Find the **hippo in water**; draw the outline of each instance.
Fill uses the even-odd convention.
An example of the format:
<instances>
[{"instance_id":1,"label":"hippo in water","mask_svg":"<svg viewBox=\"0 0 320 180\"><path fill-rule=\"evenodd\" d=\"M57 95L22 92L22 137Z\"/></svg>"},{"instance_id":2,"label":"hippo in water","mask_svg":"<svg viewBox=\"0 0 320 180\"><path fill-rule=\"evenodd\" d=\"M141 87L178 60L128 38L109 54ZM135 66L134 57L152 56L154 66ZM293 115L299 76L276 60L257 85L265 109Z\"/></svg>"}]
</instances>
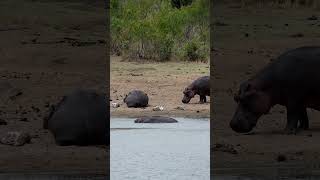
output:
<instances>
[{"instance_id":1,"label":"hippo in water","mask_svg":"<svg viewBox=\"0 0 320 180\"><path fill-rule=\"evenodd\" d=\"M58 145L105 145L110 143L108 135L110 125L109 124L109 110L106 96L94 92L96 91L79 89L74 91L67 96L64 96L57 106L51 108L51 112L47 118L45 118L44 128L49 130L54 134L55 140Z\"/></svg>"},{"instance_id":2,"label":"hippo in water","mask_svg":"<svg viewBox=\"0 0 320 180\"><path fill-rule=\"evenodd\" d=\"M205 103L206 101L206 96L210 96L210 80L209 82L210 77L208 76L205 76L201 77L192 82L190 85L185 88L184 93L183 91L184 96L182 100L183 103L189 103L192 98L196 95L199 95L200 97L200 103Z\"/></svg>"},{"instance_id":3,"label":"hippo in water","mask_svg":"<svg viewBox=\"0 0 320 180\"><path fill-rule=\"evenodd\" d=\"M126 106L130 108L132 107L136 108L141 107L147 107L149 99L148 100L148 95L142 91L138 90L134 90L130 92L129 92L128 96L127 94L123 101L128 105Z\"/></svg>"},{"instance_id":4,"label":"hippo in water","mask_svg":"<svg viewBox=\"0 0 320 180\"><path fill-rule=\"evenodd\" d=\"M142 117L138 118L133 122L138 123L177 123L178 121L172 118L159 116L152 116L150 117Z\"/></svg>"},{"instance_id":5,"label":"hippo in water","mask_svg":"<svg viewBox=\"0 0 320 180\"><path fill-rule=\"evenodd\" d=\"M256 125L258 120L263 114L267 114L269 112L270 108L277 104L285 106L287 110L287 122L285 130L288 134L296 133L298 129L309 129L309 122L306 108L311 108L316 110L320 110L320 47L311 47L302 47L288 51L282 54L274 61L264 68L253 77L240 85L240 89L234 98L238 105L235 113L230 123L231 128L235 131L241 133L250 132Z\"/></svg>"}]
</instances>

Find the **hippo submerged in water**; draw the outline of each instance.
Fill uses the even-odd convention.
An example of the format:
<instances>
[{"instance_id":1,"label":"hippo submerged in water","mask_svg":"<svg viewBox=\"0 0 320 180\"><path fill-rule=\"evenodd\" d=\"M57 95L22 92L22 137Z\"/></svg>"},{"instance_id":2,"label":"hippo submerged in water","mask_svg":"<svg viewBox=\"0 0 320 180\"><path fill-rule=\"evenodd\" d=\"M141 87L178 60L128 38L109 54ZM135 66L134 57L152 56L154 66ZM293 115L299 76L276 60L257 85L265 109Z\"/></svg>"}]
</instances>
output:
<instances>
[{"instance_id":1,"label":"hippo submerged in water","mask_svg":"<svg viewBox=\"0 0 320 180\"><path fill-rule=\"evenodd\" d=\"M159 116L152 116L150 117L142 117L138 118L133 122L138 123L177 123L178 121L172 118Z\"/></svg>"},{"instance_id":2,"label":"hippo submerged in water","mask_svg":"<svg viewBox=\"0 0 320 180\"><path fill-rule=\"evenodd\" d=\"M320 47L301 47L296 49L288 51L278 57L278 58L263 69L252 78L246 81L241 84L239 92L235 95L234 99L238 104L236 111L230 123L231 128L235 131L241 133L250 132L256 125L258 120L263 114L267 114L272 106L279 104L285 106L287 109L287 124L285 130L288 134L296 133L298 129L309 129L309 122L306 108L312 108L319 111L320 109Z\"/></svg>"},{"instance_id":3,"label":"hippo submerged in water","mask_svg":"<svg viewBox=\"0 0 320 180\"><path fill-rule=\"evenodd\" d=\"M200 103L205 103L206 101L206 96L210 96L210 80L209 82L210 77L208 76L204 76L202 77L201 77L192 82L192 84L191 84L185 88L184 93L183 91L184 96L182 100L183 103L189 103L192 98L196 95L199 95L200 97Z\"/></svg>"},{"instance_id":4,"label":"hippo submerged in water","mask_svg":"<svg viewBox=\"0 0 320 180\"><path fill-rule=\"evenodd\" d=\"M134 90L130 92L129 92L128 96L127 94L123 101L128 105L126 106L130 108L132 107L136 108L141 107L147 107L149 99L148 100L148 95L142 91L138 90Z\"/></svg>"},{"instance_id":5,"label":"hippo submerged in water","mask_svg":"<svg viewBox=\"0 0 320 180\"><path fill-rule=\"evenodd\" d=\"M108 134L110 126L109 123L109 116L107 100L105 96L90 90L76 90L70 94L71 95L66 96L61 100L57 106L53 108L49 116L45 119L44 128L49 130L54 134L55 140L58 145L105 145L110 143L109 140Z\"/></svg>"}]
</instances>

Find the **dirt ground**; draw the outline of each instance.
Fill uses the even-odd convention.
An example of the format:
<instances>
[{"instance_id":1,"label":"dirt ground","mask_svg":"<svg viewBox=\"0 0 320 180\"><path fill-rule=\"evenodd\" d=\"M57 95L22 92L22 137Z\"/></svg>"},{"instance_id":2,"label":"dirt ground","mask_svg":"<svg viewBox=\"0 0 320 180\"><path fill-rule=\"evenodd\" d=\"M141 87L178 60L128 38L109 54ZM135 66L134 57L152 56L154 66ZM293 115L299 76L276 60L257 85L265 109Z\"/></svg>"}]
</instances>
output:
<instances>
[{"instance_id":1,"label":"dirt ground","mask_svg":"<svg viewBox=\"0 0 320 180\"><path fill-rule=\"evenodd\" d=\"M280 106L274 107L269 114L264 116L259 120L256 128L248 135L238 134L232 131L229 124L235 110L236 106L232 96L238 89L239 84L253 75L273 59L286 50L302 46L319 45L320 35L320 20L307 20L313 15L319 17L320 12L311 9L301 8L288 8L284 9L267 7L259 8L252 7L246 8L239 8L233 5L221 4L215 6L213 10L214 18L214 41L212 50L214 71L212 88L214 95L213 99L212 136L212 175L230 174L241 175L264 175L268 176L289 175L300 176L314 174L319 175L320 145L319 141L320 137L320 113L309 109L310 130L302 132L297 135L286 135L282 133L286 122L286 109Z\"/></svg>"},{"instance_id":2,"label":"dirt ground","mask_svg":"<svg viewBox=\"0 0 320 180\"><path fill-rule=\"evenodd\" d=\"M1 134L11 131L25 131L32 135L31 143L19 147L0 145L0 165L1 173L28 172L92 173L97 174L107 174L107 154L106 147L79 147L75 146L61 147L55 145L52 134L42 128L43 119L50 104L56 103L61 97L77 87L82 87L103 90L106 79L105 75L106 59L106 42L105 38L106 28L105 6L103 1L95 1L89 4L85 0L81 1L35 0L2 0L0 4L0 55L0 85L4 85L7 81L12 87L4 87L6 91L2 91L0 86L0 118L6 121L8 125L0 125Z\"/></svg>"},{"instance_id":3,"label":"dirt ground","mask_svg":"<svg viewBox=\"0 0 320 180\"><path fill-rule=\"evenodd\" d=\"M110 89L111 103L119 103L122 105L118 108L111 108L111 117L136 117L144 115L161 115L177 117L204 118L209 118L210 112L210 97L207 95L207 103L199 104L199 95L195 96L190 102L189 104L182 104L183 90L196 79L199 77L209 75L209 63L185 62L166 62L162 63L156 62L135 62L126 60L124 61L121 57L111 56L111 84ZM149 98L149 106L146 108L127 108L126 104L122 102L126 94L135 89L141 90L147 93ZM164 111L153 111L154 106L164 106ZM176 109L181 106L184 110Z\"/></svg>"}]
</instances>

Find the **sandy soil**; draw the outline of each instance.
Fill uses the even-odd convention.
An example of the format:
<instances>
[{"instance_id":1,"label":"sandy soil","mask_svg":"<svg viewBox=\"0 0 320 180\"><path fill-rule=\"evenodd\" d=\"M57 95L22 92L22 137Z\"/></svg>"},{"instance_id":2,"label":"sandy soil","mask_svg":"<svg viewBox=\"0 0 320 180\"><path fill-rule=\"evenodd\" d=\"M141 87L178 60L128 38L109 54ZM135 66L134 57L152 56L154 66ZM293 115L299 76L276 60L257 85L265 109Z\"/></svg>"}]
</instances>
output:
<instances>
[{"instance_id":1,"label":"sandy soil","mask_svg":"<svg viewBox=\"0 0 320 180\"><path fill-rule=\"evenodd\" d=\"M189 104L183 104L181 101L183 97L183 90L195 79L202 76L209 75L209 63L172 62L159 63L157 62L137 62L123 61L121 57L111 57L111 78L110 95L112 100L111 103L116 102L122 105L118 108L111 108L111 115L114 117L136 117L144 115L162 115L179 117L208 118L210 113L210 97L207 97L207 103L203 104L199 104L199 96L195 96L190 102ZM127 108L126 104L123 102L124 96L134 89L138 89L147 93L149 98L149 107L145 108ZM153 111L154 106L164 106L164 111ZM184 110L175 109L182 106Z\"/></svg>"},{"instance_id":2,"label":"sandy soil","mask_svg":"<svg viewBox=\"0 0 320 180\"><path fill-rule=\"evenodd\" d=\"M16 0L2 0L0 4L0 52L1 56L0 61L0 84L7 81L14 87L7 92L0 91L0 119L7 121L8 125L0 125L1 134L10 131L26 131L32 135L31 143L20 147L14 147L0 144L0 168L2 173L13 172L70 172L107 174L107 156L106 147L79 147L75 146L63 147L56 146L51 133L41 127L48 105L56 103L64 95L77 87L88 87L100 90L104 88L105 80L106 54L105 37L106 21L103 1L89 4L84 1L64 1L44 0L40 1ZM16 96L15 89L23 94Z\"/></svg>"},{"instance_id":3,"label":"sandy soil","mask_svg":"<svg viewBox=\"0 0 320 180\"><path fill-rule=\"evenodd\" d=\"M260 119L252 134L248 135L237 134L229 128L229 123L235 110L236 105L233 101L233 95L237 90L240 83L254 74L282 52L289 49L307 45L319 45L319 40L320 36L319 29L320 24L318 20L306 20L313 15L320 16L319 11L300 8L286 9L270 8L266 7L262 8L236 8L235 6L221 5L216 5L213 11L214 17L214 22L220 22L214 24L214 37L213 62L215 71L213 73L214 78L212 87L214 95L212 133L213 137L211 143L213 152L212 161L213 172L215 175L222 174L229 174L264 175L270 176L275 175L295 175L299 176L309 174L319 174L320 146L319 140L320 136L320 113L315 111L309 110L310 125L311 129L307 131L302 132L297 135L286 135L282 133L286 122L286 111L283 107L279 106L274 107L270 113ZM218 145L217 149L213 147Z\"/></svg>"}]
</instances>

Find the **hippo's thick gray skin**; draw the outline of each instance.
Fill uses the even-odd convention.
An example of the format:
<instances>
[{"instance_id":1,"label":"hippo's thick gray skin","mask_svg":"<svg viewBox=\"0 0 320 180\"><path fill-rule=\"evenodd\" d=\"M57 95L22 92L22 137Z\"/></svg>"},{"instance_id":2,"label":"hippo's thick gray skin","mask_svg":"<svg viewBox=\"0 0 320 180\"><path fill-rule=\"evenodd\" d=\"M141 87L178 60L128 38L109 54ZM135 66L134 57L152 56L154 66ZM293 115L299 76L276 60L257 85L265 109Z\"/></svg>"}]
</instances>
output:
<instances>
[{"instance_id":1,"label":"hippo's thick gray skin","mask_svg":"<svg viewBox=\"0 0 320 180\"><path fill-rule=\"evenodd\" d=\"M138 123L177 123L178 121L172 118L159 116L152 116L150 117L142 117L138 118L133 122Z\"/></svg>"},{"instance_id":2,"label":"hippo's thick gray skin","mask_svg":"<svg viewBox=\"0 0 320 180\"><path fill-rule=\"evenodd\" d=\"M47 121L44 126L50 130L53 134L58 145L106 145L110 143L108 135L110 125L109 120L108 102L105 96L90 90L76 90L69 95L70 96L65 96L53 110L47 119Z\"/></svg>"},{"instance_id":3,"label":"hippo's thick gray skin","mask_svg":"<svg viewBox=\"0 0 320 180\"><path fill-rule=\"evenodd\" d=\"M256 124L260 116L268 113L271 107L277 104L284 105L287 109L287 124L285 130L288 134L296 133L298 129L309 129L309 123L306 108L312 108L316 110L320 110L320 47L301 47L284 53L254 76L254 77L242 83L239 91L234 98L238 105L237 109L230 123L231 128L235 131L241 133L250 132Z\"/></svg>"},{"instance_id":4,"label":"hippo's thick gray skin","mask_svg":"<svg viewBox=\"0 0 320 180\"><path fill-rule=\"evenodd\" d=\"M184 96L182 100L183 103L189 103L190 101L195 95L199 95L200 97L200 103L205 103L206 101L206 96L210 96L210 77L208 76L204 76L202 77L201 77L192 82L189 86L185 88L184 92Z\"/></svg>"},{"instance_id":5,"label":"hippo's thick gray skin","mask_svg":"<svg viewBox=\"0 0 320 180\"><path fill-rule=\"evenodd\" d=\"M136 108L141 107L147 107L149 99L148 100L148 95L142 91L138 90L134 90L130 92L129 92L128 96L127 94L123 101L128 105L126 106L130 108L132 107Z\"/></svg>"}]
</instances>

